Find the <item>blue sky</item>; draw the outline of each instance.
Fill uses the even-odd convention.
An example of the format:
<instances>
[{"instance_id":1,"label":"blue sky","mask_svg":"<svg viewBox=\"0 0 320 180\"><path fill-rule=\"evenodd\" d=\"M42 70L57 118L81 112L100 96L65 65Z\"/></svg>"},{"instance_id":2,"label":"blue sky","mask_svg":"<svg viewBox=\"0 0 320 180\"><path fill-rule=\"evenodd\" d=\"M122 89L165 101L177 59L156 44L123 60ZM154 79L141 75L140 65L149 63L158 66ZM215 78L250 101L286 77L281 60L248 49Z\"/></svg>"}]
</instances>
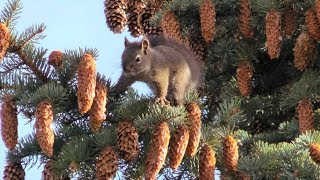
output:
<instances>
[{"instance_id":1,"label":"blue sky","mask_svg":"<svg viewBox=\"0 0 320 180\"><path fill-rule=\"evenodd\" d=\"M30 25L44 23L47 27L45 33L47 36L44 40L40 41L40 45L48 49L48 54L53 50L77 49L79 47L86 47L97 48L99 52L99 56L97 60L97 64L98 72L106 75L106 77L111 77L114 83L118 78L121 71L121 54L124 48L123 45L125 35L130 39L131 39L128 33L114 34L107 28L105 21L103 0L94 1L88 0L21 0L23 4L23 9L15 29L21 32ZM21 137L32 132L33 130L33 122L26 125L26 120L19 118L19 137ZM33 180L41 178L42 167L36 167L26 171L26 180ZM6 149L2 141L0 143L0 166L1 178L2 176L3 168L5 165L5 153ZM1 11L3 9L5 0L1 0L0 7Z\"/></svg>"}]
</instances>

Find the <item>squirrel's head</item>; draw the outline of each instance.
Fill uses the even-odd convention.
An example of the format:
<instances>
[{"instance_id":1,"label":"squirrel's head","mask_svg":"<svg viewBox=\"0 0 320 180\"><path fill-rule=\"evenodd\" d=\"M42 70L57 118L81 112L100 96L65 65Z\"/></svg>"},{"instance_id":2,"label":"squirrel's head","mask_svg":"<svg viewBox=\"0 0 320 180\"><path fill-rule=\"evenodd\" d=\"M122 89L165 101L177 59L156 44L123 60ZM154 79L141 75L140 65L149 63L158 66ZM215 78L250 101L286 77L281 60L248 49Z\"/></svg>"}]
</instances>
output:
<instances>
[{"instance_id":1,"label":"squirrel's head","mask_svg":"<svg viewBox=\"0 0 320 180\"><path fill-rule=\"evenodd\" d=\"M125 49L122 55L122 67L123 71L129 75L135 75L146 71L150 69L151 61L149 55L150 44L148 40L144 39L140 42L129 42L127 38L125 38L125 43L124 41Z\"/></svg>"}]
</instances>

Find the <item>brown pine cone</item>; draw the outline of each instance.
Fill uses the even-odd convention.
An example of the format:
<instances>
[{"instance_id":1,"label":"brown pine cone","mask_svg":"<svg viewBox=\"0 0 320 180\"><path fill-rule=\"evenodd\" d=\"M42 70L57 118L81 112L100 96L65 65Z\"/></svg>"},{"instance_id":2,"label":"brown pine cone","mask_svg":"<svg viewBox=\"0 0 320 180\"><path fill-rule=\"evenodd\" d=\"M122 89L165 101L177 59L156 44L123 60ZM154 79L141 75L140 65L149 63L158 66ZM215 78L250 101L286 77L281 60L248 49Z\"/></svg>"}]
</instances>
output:
<instances>
[{"instance_id":1,"label":"brown pine cone","mask_svg":"<svg viewBox=\"0 0 320 180\"><path fill-rule=\"evenodd\" d=\"M309 151L311 159L317 164L320 165L320 144L316 143L314 143L309 146Z\"/></svg>"},{"instance_id":2,"label":"brown pine cone","mask_svg":"<svg viewBox=\"0 0 320 180\"><path fill-rule=\"evenodd\" d=\"M250 23L251 13L250 1L248 0L240 0L239 3L239 27L241 32L245 38L251 38L253 35L253 31L252 31Z\"/></svg>"},{"instance_id":3,"label":"brown pine cone","mask_svg":"<svg viewBox=\"0 0 320 180\"><path fill-rule=\"evenodd\" d=\"M297 117L298 115L299 127L299 131L300 133L304 133L306 131L315 129L314 128L314 119L313 106L311 101L307 99L304 99L300 100L296 109Z\"/></svg>"},{"instance_id":4,"label":"brown pine cone","mask_svg":"<svg viewBox=\"0 0 320 180\"><path fill-rule=\"evenodd\" d=\"M125 27L127 20L126 14L127 4L125 0L105 0L104 3L105 8L104 11L106 19L106 22L111 31L115 33L122 33L125 28Z\"/></svg>"},{"instance_id":5,"label":"brown pine cone","mask_svg":"<svg viewBox=\"0 0 320 180\"><path fill-rule=\"evenodd\" d=\"M293 35L296 29L297 19L297 14L293 9L291 6L287 5L285 7L284 15L282 21L283 26L284 34L288 39Z\"/></svg>"},{"instance_id":6,"label":"brown pine cone","mask_svg":"<svg viewBox=\"0 0 320 180\"><path fill-rule=\"evenodd\" d=\"M96 179L99 180L113 179L117 171L118 165L118 156L115 151L112 147L107 146L106 148L102 150L96 162Z\"/></svg>"},{"instance_id":7,"label":"brown pine cone","mask_svg":"<svg viewBox=\"0 0 320 180\"><path fill-rule=\"evenodd\" d=\"M169 155L168 153L169 159L169 166L174 170L176 170L182 161L183 158L188 144L189 138L189 133L188 126L184 125L180 125L176 130L175 134L174 134L170 140L169 147Z\"/></svg>"},{"instance_id":8,"label":"brown pine cone","mask_svg":"<svg viewBox=\"0 0 320 180\"><path fill-rule=\"evenodd\" d=\"M69 177L60 177L56 176L54 172L53 171L53 162L54 164L53 160L49 160L45 165L43 170L42 173L42 179L45 180L69 180Z\"/></svg>"},{"instance_id":9,"label":"brown pine cone","mask_svg":"<svg viewBox=\"0 0 320 180\"><path fill-rule=\"evenodd\" d=\"M94 97L95 97L96 77L96 63L93 57L89 54L85 54L81 59L79 64L78 67L78 94L77 92L78 104L79 111L82 115L83 114L89 111L92 105Z\"/></svg>"},{"instance_id":10,"label":"brown pine cone","mask_svg":"<svg viewBox=\"0 0 320 180\"><path fill-rule=\"evenodd\" d=\"M62 64L62 55L63 55L61 51L52 51L49 56L48 64L51 65L57 69L61 68Z\"/></svg>"},{"instance_id":11,"label":"brown pine cone","mask_svg":"<svg viewBox=\"0 0 320 180\"><path fill-rule=\"evenodd\" d=\"M144 10L142 14L141 15L141 23L143 31L145 35L157 35L162 34L162 30L161 27L157 27L151 24L150 19L151 21L152 16L156 13L156 9L150 6L147 6Z\"/></svg>"},{"instance_id":12,"label":"brown pine cone","mask_svg":"<svg viewBox=\"0 0 320 180\"><path fill-rule=\"evenodd\" d=\"M133 122L126 120L119 123L117 129L116 128L117 134L117 140L119 149L123 155L123 159L127 161L130 161L137 157L139 153L139 143L138 139L139 137L137 129L134 126Z\"/></svg>"},{"instance_id":13,"label":"brown pine cone","mask_svg":"<svg viewBox=\"0 0 320 180\"><path fill-rule=\"evenodd\" d=\"M10 32L8 28L4 23L0 23L0 62L1 62L5 55L9 46L10 42Z\"/></svg>"},{"instance_id":14,"label":"brown pine cone","mask_svg":"<svg viewBox=\"0 0 320 180\"><path fill-rule=\"evenodd\" d=\"M315 9L317 16L318 21L320 24L320 0L315 0Z\"/></svg>"},{"instance_id":15,"label":"brown pine cone","mask_svg":"<svg viewBox=\"0 0 320 180\"><path fill-rule=\"evenodd\" d=\"M53 120L53 112L51 102L48 100L44 100L38 104L35 114L36 120L35 126L36 130L36 134L37 140L40 146L40 147L45 154L50 157L53 155L54 133L52 128L51 127Z\"/></svg>"},{"instance_id":16,"label":"brown pine cone","mask_svg":"<svg viewBox=\"0 0 320 180\"><path fill-rule=\"evenodd\" d=\"M236 72L236 77L239 90L241 94L241 95L245 96L249 96L251 92L252 88L252 83L253 69L249 62L247 61L243 61L241 62L240 62Z\"/></svg>"},{"instance_id":17,"label":"brown pine cone","mask_svg":"<svg viewBox=\"0 0 320 180\"><path fill-rule=\"evenodd\" d=\"M312 39L308 32L304 32L303 30L296 40L293 50L294 54L294 64L297 69L301 71L303 71L305 70L313 65L316 59L318 54L317 43L316 41Z\"/></svg>"},{"instance_id":18,"label":"brown pine cone","mask_svg":"<svg viewBox=\"0 0 320 180\"><path fill-rule=\"evenodd\" d=\"M8 163L4 168L3 176L3 180L24 180L25 178L25 172L21 164L19 163Z\"/></svg>"},{"instance_id":19,"label":"brown pine cone","mask_svg":"<svg viewBox=\"0 0 320 180\"><path fill-rule=\"evenodd\" d=\"M216 161L215 154L211 147L209 145L205 144L201 149L200 151L199 166L199 180L214 180L215 178L214 173Z\"/></svg>"},{"instance_id":20,"label":"brown pine cone","mask_svg":"<svg viewBox=\"0 0 320 180\"><path fill-rule=\"evenodd\" d=\"M174 40L180 43L184 43L184 41L181 34L180 25L174 13L175 12L170 11L165 13L161 21L161 28L163 32L166 37Z\"/></svg>"},{"instance_id":21,"label":"brown pine cone","mask_svg":"<svg viewBox=\"0 0 320 180\"><path fill-rule=\"evenodd\" d=\"M128 29L131 35L131 36L136 37L140 37L138 36L142 35L142 28L140 18L141 20L141 14L137 9L133 9L135 10L130 11L128 16L128 20L127 25L128 23Z\"/></svg>"},{"instance_id":22,"label":"brown pine cone","mask_svg":"<svg viewBox=\"0 0 320 180\"><path fill-rule=\"evenodd\" d=\"M100 131L99 130L102 124L106 117L106 112L107 94L107 89L105 85L104 85L100 82L96 82L95 95L91 108L89 112L90 122L90 127L93 133L94 132Z\"/></svg>"},{"instance_id":23,"label":"brown pine cone","mask_svg":"<svg viewBox=\"0 0 320 180\"><path fill-rule=\"evenodd\" d=\"M212 0L203 0L200 6L199 12L200 16L201 30L202 36L203 36L206 43L209 43L213 41L215 33L215 28L216 14L214 5L212 2Z\"/></svg>"},{"instance_id":24,"label":"brown pine cone","mask_svg":"<svg viewBox=\"0 0 320 180\"><path fill-rule=\"evenodd\" d=\"M275 59L279 57L281 49L281 38L282 40L281 33L281 17L279 13L276 10L272 9L268 12L268 13L266 17L266 29L267 47L268 53L271 59Z\"/></svg>"},{"instance_id":25,"label":"brown pine cone","mask_svg":"<svg viewBox=\"0 0 320 180\"><path fill-rule=\"evenodd\" d=\"M168 150L169 141L170 137L170 133L169 128L166 122L160 122L162 123L158 124L151 138L151 141L149 145L149 149L147 153L146 165L145 178L147 180L154 180L161 169L165 161Z\"/></svg>"},{"instance_id":26,"label":"brown pine cone","mask_svg":"<svg viewBox=\"0 0 320 180\"><path fill-rule=\"evenodd\" d=\"M13 150L18 142L18 124L17 109L14 98L11 94L5 94L2 100L2 103L0 115L1 125L1 131L2 139L5 145L9 150Z\"/></svg>"},{"instance_id":27,"label":"brown pine cone","mask_svg":"<svg viewBox=\"0 0 320 180\"><path fill-rule=\"evenodd\" d=\"M311 36L314 40L319 41L320 39L320 25L317 18L317 15L314 9L312 8L308 10L307 10L305 14L305 22L308 28L308 30Z\"/></svg>"},{"instance_id":28,"label":"brown pine cone","mask_svg":"<svg viewBox=\"0 0 320 180\"><path fill-rule=\"evenodd\" d=\"M192 35L189 42L189 46L194 54L196 55L198 63L199 62L204 63L206 60L206 54L207 56L206 49L206 44L203 37L200 35Z\"/></svg>"},{"instance_id":29,"label":"brown pine cone","mask_svg":"<svg viewBox=\"0 0 320 180\"><path fill-rule=\"evenodd\" d=\"M186 150L186 154L189 156L193 157L196 153L199 145L200 140L201 126L201 121L200 116L201 118L201 112L199 106L194 102L190 102L187 106L186 108L188 112L188 117L189 121L188 126L189 124L189 140L188 145Z\"/></svg>"},{"instance_id":30,"label":"brown pine cone","mask_svg":"<svg viewBox=\"0 0 320 180\"><path fill-rule=\"evenodd\" d=\"M233 173L237 172L239 155L238 154L238 147L237 143L232 136L229 136L225 137L222 143L223 145L223 160L224 166L229 172Z\"/></svg>"}]
</instances>

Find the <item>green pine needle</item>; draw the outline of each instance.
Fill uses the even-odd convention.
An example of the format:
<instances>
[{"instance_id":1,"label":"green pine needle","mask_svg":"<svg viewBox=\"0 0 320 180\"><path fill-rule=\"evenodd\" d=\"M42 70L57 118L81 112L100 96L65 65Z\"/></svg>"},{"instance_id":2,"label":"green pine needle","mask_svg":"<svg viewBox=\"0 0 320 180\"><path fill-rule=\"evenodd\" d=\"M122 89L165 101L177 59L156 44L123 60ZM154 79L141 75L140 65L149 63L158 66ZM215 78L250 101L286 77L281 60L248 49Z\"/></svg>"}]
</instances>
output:
<instances>
[{"instance_id":1,"label":"green pine needle","mask_svg":"<svg viewBox=\"0 0 320 180\"><path fill-rule=\"evenodd\" d=\"M113 146L115 145L117 136L116 135L115 127L111 126L112 127L107 127L102 129L97 133L94 136L94 141L97 148L102 149L107 146Z\"/></svg>"},{"instance_id":2,"label":"green pine needle","mask_svg":"<svg viewBox=\"0 0 320 180\"><path fill-rule=\"evenodd\" d=\"M146 113L138 116L134 121L136 126L137 127L139 131L145 132L147 130L152 130L155 126L161 122L165 121L174 126L181 124L186 122L187 113L184 107L182 106L177 107L165 106L155 104L151 104L148 108Z\"/></svg>"},{"instance_id":3,"label":"green pine needle","mask_svg":"<svg viewBox=\"0 0 320 180\"><path fill-rule=\"evenodd\" d=\"M54 82L50 82L39 87L35 92L22 95L20 100L18 104L25 107L35 107L42 101L46 100L46 99L50 100L51 103L55 112L56 113L61 112L66 109L67 101L67 90L62 86Z\"/></svg>"},{"instance_id":4,"label":"green pine needle","mask_svg":"<svg viewBox=\"0 0 320 180\"><path fill-rule=\"evenodd\" d=\"M280 104L281 108L285 108L286 109L296 107L299 101L305 98L314 100L316 99L318 94L320 94L320 80L318 77L320 76L320 72L316 70L308 70L303 73L303 74L300 79L292 84L293 85L288 85L286 89L285 88L282 94L282 99L280 100Z\"/></svg>"},{"instance_id":5,"label":"green pine needle","mask_svg":"<svg viewBox=\"0 0 320 180\"><path fill-rule=\"evenodd\" d=\"M5 6L5 8L1 11L1 15L0 22L4 22L11 30L15 24L15 22L19 17L20 12L21 14L22 4L20 0L8 0Z\"/></svg>"}]
</instances>

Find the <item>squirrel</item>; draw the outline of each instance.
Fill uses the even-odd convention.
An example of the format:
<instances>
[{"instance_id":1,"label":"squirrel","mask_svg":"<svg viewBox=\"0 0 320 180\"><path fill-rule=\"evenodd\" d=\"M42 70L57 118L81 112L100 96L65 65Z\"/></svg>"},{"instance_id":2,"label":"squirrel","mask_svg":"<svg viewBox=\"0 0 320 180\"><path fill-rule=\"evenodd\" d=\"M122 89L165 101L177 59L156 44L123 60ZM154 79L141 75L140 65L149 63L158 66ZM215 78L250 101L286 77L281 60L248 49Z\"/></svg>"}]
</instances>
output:
<instances>
[{"instance_id":1,"label":"squirrel","mask_svg":"<svg viewBox=\"0 0 320 180\"><path fill-rule=\"evenodd\" d=\"M125 48L122 55L122 73L117 83L114 87L112 91L118 94L120 94L126 91L127 87L137 81L145 82L152 90L156 97L155 102L164 105L183 105L185 95L187 92L196 88L201 80L202 64L197 61L195 55L185 46L171 39L168 39L163 36L150 36L145 38L140 42L130 42L126 37L124 42Z\"/></svg>"}]
</instances>

